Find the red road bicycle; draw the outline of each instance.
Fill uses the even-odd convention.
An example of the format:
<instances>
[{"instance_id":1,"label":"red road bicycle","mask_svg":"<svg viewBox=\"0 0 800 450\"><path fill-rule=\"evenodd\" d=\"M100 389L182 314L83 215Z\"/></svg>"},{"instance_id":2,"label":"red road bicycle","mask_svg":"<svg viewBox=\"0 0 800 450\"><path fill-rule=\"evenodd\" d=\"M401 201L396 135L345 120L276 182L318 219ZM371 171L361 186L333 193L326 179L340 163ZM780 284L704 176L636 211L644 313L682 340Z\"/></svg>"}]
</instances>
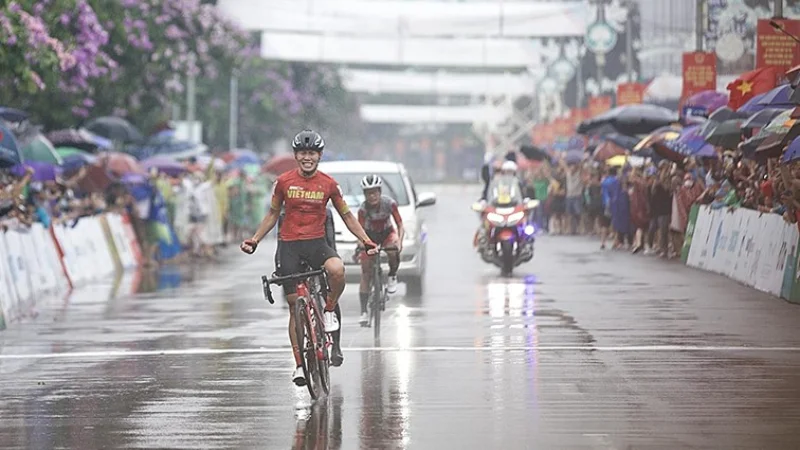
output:
<instances>
[{"instance_id":1,"label":"red road bicycle","mask_svg":"<svg viewBox=\"0 0 800 450\"><path fill-rule=\"evenodd\" d=\"M302 262L301 272L284 276L278 276L273 273L272 277L262 276L262 283L265 296L272 305L274 302L270 286L272 284L296 283L298 297L295 307L295 331L300 352L303 371L306 379L306 386L312 399L316 399L329 393L330 387L329 367L331 363L331 349L333 342L332 334L324 332L323 305L326 300L326 296L330 289L327 280L327 275L324 269L311 270L307 263Z\"/></svg>"}]
</instances>

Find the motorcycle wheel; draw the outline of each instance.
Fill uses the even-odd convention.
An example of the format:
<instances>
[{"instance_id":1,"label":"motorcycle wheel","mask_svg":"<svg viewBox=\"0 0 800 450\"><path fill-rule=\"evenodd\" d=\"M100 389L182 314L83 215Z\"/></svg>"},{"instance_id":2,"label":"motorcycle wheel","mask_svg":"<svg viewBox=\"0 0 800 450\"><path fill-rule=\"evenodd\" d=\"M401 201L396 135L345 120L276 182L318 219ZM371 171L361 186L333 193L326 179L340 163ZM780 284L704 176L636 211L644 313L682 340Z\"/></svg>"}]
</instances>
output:
<instances>
[{"instance_id":1,"label":"motorcycle wheel","mask_svg":"<svg viewBox=\"0 0 800 450\"><path fill-rule=\"evenodd\" d=\"M513 242L510 240L505 240L501 242L500 256L501 266L501 276L511 276L513 271L515 255L513 249Z\"/></svg>"}]
</instances>

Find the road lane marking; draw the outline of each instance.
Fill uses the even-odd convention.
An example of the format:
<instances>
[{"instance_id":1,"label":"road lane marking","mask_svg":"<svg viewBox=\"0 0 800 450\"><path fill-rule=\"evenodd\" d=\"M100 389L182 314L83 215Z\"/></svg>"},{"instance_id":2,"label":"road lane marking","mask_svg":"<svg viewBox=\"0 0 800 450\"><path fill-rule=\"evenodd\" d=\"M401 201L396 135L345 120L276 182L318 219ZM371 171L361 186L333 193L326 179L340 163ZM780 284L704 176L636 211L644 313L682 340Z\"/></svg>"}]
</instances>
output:
<instances>
[{"instance_id":1,"label":"road lane marking","mask_svg":"<svg viewBox=\"0 0 800 450\"><path fill-rule=\"evenodd\" d=\"M713 346L690 346L668 345L636 346L576 346L564 345L562 346L423 346L411 347L351 347L343 348L344 352L496 352L512 352L535 351L539 353L546 352L690 352L800 352L800 347ZM25 359L53 359L58 358L69 359L114 358L123 357L213 355L258 354L287 353L291 347L284 347L235 348L227 349L199 348L154 350L112 350L19 354L0 354L0 360Z\"/></svg>"}]
</instances>

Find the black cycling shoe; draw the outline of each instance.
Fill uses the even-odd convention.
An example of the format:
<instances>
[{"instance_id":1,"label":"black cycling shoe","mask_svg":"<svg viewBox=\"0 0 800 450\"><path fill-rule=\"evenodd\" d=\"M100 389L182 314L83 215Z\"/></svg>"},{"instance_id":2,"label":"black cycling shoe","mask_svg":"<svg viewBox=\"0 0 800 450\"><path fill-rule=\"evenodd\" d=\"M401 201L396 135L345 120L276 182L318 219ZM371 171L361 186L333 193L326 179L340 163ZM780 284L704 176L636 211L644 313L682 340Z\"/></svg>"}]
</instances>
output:
<instances>
[{"instance_id":1,"label":"black cycling shoe","mask_svg":"<svg viewBox=\"0 0 800 450\"><path fill-rule=\"evenodd\" d=\"M338 367L342 365L344 358L342 353L341 350L338 345L334 345L331 357L331 365L335 367Z\"/></svg>"}]
</instances>

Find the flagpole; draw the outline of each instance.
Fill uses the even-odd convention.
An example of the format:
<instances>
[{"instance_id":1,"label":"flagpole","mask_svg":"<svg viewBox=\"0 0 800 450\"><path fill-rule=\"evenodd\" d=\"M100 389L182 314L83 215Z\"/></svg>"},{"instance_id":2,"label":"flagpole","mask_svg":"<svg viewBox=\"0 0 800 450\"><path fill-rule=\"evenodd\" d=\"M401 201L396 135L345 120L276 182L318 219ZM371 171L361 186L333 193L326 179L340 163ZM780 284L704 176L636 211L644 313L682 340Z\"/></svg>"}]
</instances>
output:
<instances>
[{"instance_id":1,"label":"flagpole","mask_svg":"<svg viewBox=\"0 0 800 450\"><path fill-rule=\"evenodd\" d=\"M696 28L696 51L703 51L703 0L696 0L695 20L696 20L695 26Z\"/></svg>"}]
</instances>

